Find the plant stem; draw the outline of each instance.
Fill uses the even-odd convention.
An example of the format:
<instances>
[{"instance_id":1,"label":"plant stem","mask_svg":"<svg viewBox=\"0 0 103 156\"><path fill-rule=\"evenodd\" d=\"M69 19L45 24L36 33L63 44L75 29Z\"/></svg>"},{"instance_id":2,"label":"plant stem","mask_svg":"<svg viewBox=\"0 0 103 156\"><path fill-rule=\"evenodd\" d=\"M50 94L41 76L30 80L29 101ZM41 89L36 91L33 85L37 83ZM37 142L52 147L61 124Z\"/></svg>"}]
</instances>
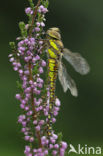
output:
<instances>
[{"instance_id":1,"label":"plant stem","mask_svg":"<svg viewBox=\"0 0 103 156\"><path fill-rule=\"evenodd\" d=\"M29 37L31 37L33 28L33 26L37 13L38 8L40 4L40 1L42 0L38 0L38 2L35 9L32 19L32 21L29 32ZM35 109L34 102L33 89L31 91L31 99L32 105L32 109L34 113L33 116L33 120L36 120L37 118L37 114ZM39 144L39 147L42 147L40 133L40 131L37 131L37 136ZM33 80L32 73L32 69L30 61L29 64L29 71L30 75L29 79L32 80Z\"/></svg>"},{"instance_id":2,"label":"plant stem","mask_svg":"<svg viewBox=\"0 0 103 156\"><path fill-rule=\"evenodd\" d=\"M32 17L32 21L29 31L29 39L32 35L33 25L34 25L35 19L37 15L38 8L40 4L41 0L38 0L35 10ZM32 109L34 113L33 116L33 120L36 120L37 118L37 114L35 109L34 102L33 89L31 91L31 99L32 105ZM39 144L39 147L42 147L40 133L40 131L37 131L37 136ZM30 75L29 79L32 80L33 80L32 73L32 69L30 61L29 64L29 71Z\"/></svg>"},{"instance_id":3,"label":"plant stem","mask_svg":"<svg viewBox=\"0 0 103 156\"><path fill-rule=\"evenodd\" d=\"M40 4L41 0L38 0L35 10L33 14L32 21L29 31L29 35L31 38L33 27L33 25L37 14L38 8Z\"/></svg>"},{"instance_id":4,"label":"plant stem","mask_svg":"<svg viewBox=\"0 0 103 156\"><path fill-rule=\"evenodd\" d=\"M35 109L34 102L33 89L31 91L31 97L32 109L34 113L33 116L33 120L37 120L37 114ZM37 131L37 136L39 144L39 147L42 147L40 133L40 131ZM32 73L31 63L29 63L29 73L30 73L29 77L30 75L29 80L33 80Z\"/></svg>"}]
</instances>

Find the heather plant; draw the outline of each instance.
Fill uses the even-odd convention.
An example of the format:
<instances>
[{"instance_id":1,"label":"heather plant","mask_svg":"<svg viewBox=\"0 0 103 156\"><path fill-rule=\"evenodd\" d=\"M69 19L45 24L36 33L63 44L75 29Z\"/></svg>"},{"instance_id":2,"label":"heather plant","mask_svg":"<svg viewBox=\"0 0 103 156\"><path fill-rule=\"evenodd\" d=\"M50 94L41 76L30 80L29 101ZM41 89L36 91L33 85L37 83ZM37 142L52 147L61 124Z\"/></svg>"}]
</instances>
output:
<instances>
[{"instance_id":1,"label":"heather plant","mask_svg":"<svg viewBox=\"0 0 103 156\"><path fill-rule=\"evenodd\" d=\"M66 142L62 141L62 133L56 134L55 135L55 130L53 129L53 125L56 121L56 118L60 109L60 105L61 105L60 101L57 97L55 98L51 120L52 120L52 124L51 135L48 135L49 132L48 127L48 117L50 106L50 87L48 83L48 59L46 54L47 52L45 48L44 49L45 35L45 29L44 31L45 24L46 18L45 20L45 15L48 11L48 7L49 3L48 0L38 0L37 4L35 6L33 0L28 0L29 2L29 7L25 8L25 12L28 17L28 23L20 22L19 25L21 36L20 36L16 38L16 42L10 42L11 49L12 51L10 55L9 53L9 59L12 64L13 68L13 70L17 72L19 76L19 80L17 82L17 90L16 99L20 101L20 109L22 110L22 114L19 115L18 119L18 123L20 123L22 127L21 132L23 133L24 139L26 143L24 154L27 156L47 156L45 155L52 156L63 156L66 154L67 144Z\"/></svg>"}]
</instances>

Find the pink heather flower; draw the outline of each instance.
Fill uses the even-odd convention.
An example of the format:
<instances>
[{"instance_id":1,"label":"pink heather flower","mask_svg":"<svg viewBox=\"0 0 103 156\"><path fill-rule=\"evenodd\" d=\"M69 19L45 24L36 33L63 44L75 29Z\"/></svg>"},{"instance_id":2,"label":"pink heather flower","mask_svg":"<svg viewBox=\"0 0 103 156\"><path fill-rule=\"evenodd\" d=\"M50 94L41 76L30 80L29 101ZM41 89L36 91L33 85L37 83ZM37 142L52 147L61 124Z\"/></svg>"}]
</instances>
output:
<instances>
[{"instance_id":1,"label":"pink heather flower","mask_svg":"<svg viewBox=\"0 0 103 156\"><path fill-rule=\"evenodd\" d=\"M49 142L49 141L48 138L45 142L48 146Z\"/></svg>"},{"instance_id":2,"label":"pink heather flower","mask_svg":"<svg viewBox=\"0 0 103 156\"><path fill-rule=\"evenodd\" d=\"M43 41L39 41L39 44L42 45L43 43Z\"/></svg>"},{"instance_id":3,"label":"pink heather flower","mask_svg":"<svg viewBox=\"0 0 103 156\"><path fill-rule=\"evenodd\" d=\"M14 67L14 69L13 67L14 71L18 71L18 67Z\"/></svg>"},{"instance_id":4,"label":"pink heather flower","mask_svg":"<svg viewBox=\"0 0 103 156\"><path fill-rule=\"evenodd\" d=\"M24 132L22 133L26 132L26 128L22 128L21 131L22 132Z\"/></svg>"},{"instance_id":5,"label":"pink heather flower","mask_svg":"<svg viewBox=\"0 0 103 156\"><path fill-rule=\"evenodd\" d=\"M31 120L29 116L27 119L27 123L28 122Z\"/></svg>"},{"instance_id":6,"label":"pink heather flower","mask_svg":"<svg viewBox=\"0 0 103 156\"><path fill-rule=\"evenodd\" d=\"M28 132L24 132L24 134L26 137L29 133Z\"/></svg>"},{"instance_id":7,"label":"pink heather flower","mask_svg":"<svg viewBox=\"0 0 103 156\"><path fill-rule=\"evenodd\" d=\"M27 153L31 151L31 150L30 146L25 146L25 150Z\"/></svg>"},{"instance_id":8,"label":"pink heather flower","mask_svg":"<svg viewBox=\"0 0 103 156\"><path fill-rule=\"evenodd\" d=\"M40 59L40 56L38 55L36 55L35 59L38 60Z\"/></svg>"},{"instance_id":9,"label":"pink heather flower","mask_svg":"<svg viewBox=\"0 0 103 156\"><path fill-rule=\"evenodd\" d=\"M25 9L25 13L27 14L31 14L32 15L33 14L33 10L29 7Z\"/></svg>"},{"instance_id":10,"label":"pink heather flower","mask_svg":"<svg viewBox=\"0 0 103 156\"><path fill-rule=\"evenodd\" d=\"M44 154L47 155L48 154L48 150L44 150Z\"/></svg>"},{"instance_id":11,"label":"pink heather flower","mask_svg":"<svg viewBox=\"0 0 103 156\"><path fill-rule=\"evenodd\" d=\"M27 86L25 81L22 86L22 87L24 90Z\"/></svg>"},{"instance_id":12,"label":"pink heather flower","mask_svg":"<svg viewBox=\"0 0 103 156\"><path fill-rule=\"evenodd\" d=\"M9 54L8 57L12 57L13 55L14 54Z\"/></svg>"},{"instance_id":13,"label":"pink heather flower","mask_svg":"<svg viewBox=\"0 0 103 156\"><path fill-rule=\"evenodd\" d=\"M35 27L35 31L38 32L40 31L40 28L39 27Z\"/></svg>"},{"instance_id":14,"label":"pink heather flower","mask_svg":"<svg viewBox=\"0 0 103 156\"><path fill-rule=\"evenodd\" d=\"M17 67L21 67L21 65L19 61L17 64Z\"/></svg>"},{"instance_id":15,"label":"pink heather flower","mask_svg":"<svg viewBox=\"0 0 103 156\"><path fill-rule=\"evenodd\" d=\"M34 56L32 59L32 63L36 63L36 58Z\"/></svg>"},{"instance_id":16,"label":"pink heather flower","mask_svg":"<svg viewBox=\"0 0 103 156\"><path fill-rule=\"evenodd\" d=\"M55 150L54 149L52 153L53 155L53 156L57 155L58 152Z\"/></svg>"},{"instance_id":17,"label":"pink heather flower","mask_svg":"<svg viewBox=\"0 0 103 156\"><path fill-rule=\"evenodd\" d=\"M41 9L39 7L38 12L41 13Z\"/></svg>"},{"instance_id":18,"label":"pink heather flower","mask_svg":"<svg viewBox=\"0 0 103 156\"><path fill-rule=\"evenodd\" d=\"M37 123L37 120L34 120L33 123L35 125L37 125L38 121Z\"/></svg>"},{"instance_id":19,"label":"pink heather flower","mask_svg":"<svg viewBox=\"0 0 103 156\"><path fill-rule=\"evenodd\" d=\"M41 141L45 141L46 140L46 136L42 136Z\"/></svg>"},{"instance_id":20,"label":"pink heather flower","mask_svg":"<svg viewBox=\"0 0 103 156\"><path fill-rule=\"evenodd\" d=\"M28 55L32 55L31 51L29 50L25 53Z\"/></svg>"},{"instance_id":21,"label":"pink heather flower","mask_svg":"<svg viewBox=\"0 0 103 156\"><path fill-rule=\"evenodd\" d=\"M55 142L55 139L51 138L50 140L52 144L55 144L56 140Z\"/></svg>"},{"instance_id":22,"label":"pink heather flower","mask_svg":"<svg viewBox=\"0 0 103 156\"><path fill-rule=\"evenodd\" d=\"M43 86L42 82L41 84L40 82L37 86L40 88L44 87Z\"/></svg>"},{"instance_id":23,"label":"pink heather flower","mask_svg":"<svg viewBox=\"0 0 103 156\"><path fill-rule=\"evenodd\" d=\"M12 64L13 66L17 66L17 62L13 62Z\"/></svg>"},{"instance_id":24,"label":"pink heather flower","mask_svg":"<svg viewBox=\"0 0 103 156\"><path fill-rule=\"evenodd\" d=\"M43 108L43 106L40 106L39 108L40 112Z\"/></svg>"},{"instance_id":25,"label":"pink heather flower","mask_svg":"<svg viewBox=\"0 0 103 156\"><path fill-rule=\"evenodd\" d=\"M58 135L54 134L52 136L55 140L58 139Z\"/></svg>"},{"instance_id":26,"label":"pink heather flower","mask_svg":"<svg viewBox=\"0 0 103 156\"><path fill-rule=\"evenodd\" d=\"M35 112L39 112L40 111L39 108L40 107L34 109L37 111Z\"/></svg>"},{"instance_id":27,"label":"pink heather flower","mask_svg":"<svg viewBox=\"0 0 103 156\"><path fill-rule=\"evenodd\" d=\"M42 152L42 148L40 148L37 150L40 154Z\"/></svg>"},{"instance_id":28,"label":"pink heather flower","mask_svg":"<svg viewBox=\"0 0 103 156\"><path fill-rule=\"evenodd\" d=\"M60 100L57 98L56 97L55 105L59 107L61 104L60 105Z\"/></svg>"},{"instance_id":29,"label":"pink heather flower","mask_svg":"<svg viewBox=\"0 0 103 156\"><path fill-rule=\"evenodd\" d=\"M25 70L27 71L24 71L24 74L29 75L29 70Z\"/></svg>"},{"instance_id":30,"label":"pink heather flower","mask_svg":"<svg viewBox=\"0 0 103 156\"><path fill-rule=\"evenodd\" d=\"M43 83L44 82L43 79L39 78L37 78L37 82Z\"/></svg>"},{"instance_id":31,"label":"pink heather flower","mask_svg":"<svg viewBox=\"0 0 103 156\"><path fill-rule=\"evenodd\" d=\"M51 144L49 144L49 148L52 149L53 147L53 145Z\"/></svg>"},{"instance_id":32,"label":"pink heather flower","mask_svg":"<svg viewBox=\"0 0 103 156\"><path fill-rule=\"evenodd\" d=\"M63 149L66 149L67 147L67 143L62 141L61 144Z\"/></svg>"},{"instance_id":33,"label":"pink heather flower","mask_svg":"<svg viewBox=\"0 0 103 156\"><path fill-rule=\"evenodd\" d=\"M58 149L59 147L58 143L57 145L56 143L54 146L55 149Z\"/></svg>"},{"instance_id":34,"label":"pink heather flower","mask_svg":"<svg viewBox=\"0 0 103 156\"><path fill-rule=\"evenodd\" d=\"M48 12L48 9L46 8L44 8L43 11L44 14Z\"/></svg>"},{"instance_id":35,"label":"pink heather flower","mask_svg":"<svg viewBox=\"0 0 103 156\"><path fill-rule=\"evenodd\" d=\"M61 148L60 149L60 156L64 156L65 152L65 150Z\"/></svg>"},{"instance_id":36,"label":"pink heather flower","mask_svg":"<svg viewBox=\"0 0 103 156\"><path fill-rule=\"evenodd\" d=\"M25 109L25 111L28 111L29 110L29 106L26 106Z\"/></svg>"},{"instance_id":37,"label":"pink heather flower","mask_svg":"<svg viewBox=\"0 0 103 156\"><path fill-rule=\"evenodd\" d=\"M39 67L39 71L41 75L43 72L44 72L42 67Z\"/></svg>"},{"instance_id":38,"label":"pink heather flower","mask_svg":"<svg viewBox=\"0 0 103 156\"><path fill-rule=\"evenodd\" d=\"M24 57L24 60L27 62L29 62L29 58L28 57Z\"/></svg>"},{"instance_id":39,"label":"pink heather flower","mask_svg":"<svg viewBox=\"0 0 103 156\"><path fill-rule=\"evenodd\" d=\"M38 102L36 98L34 98L34 105L36 106L40 106L40 102L41 103L38 99ZM37 88L35 88L34 91L34 93L38 94L37 93Z\"/></svg>"},{"instance_id":40,"label":"pink heather flower","mask_svg":"<svg viewBox=\"0 0 103 156\"><path fill-rule=\"evenodd\" d=\"M20 47L24 45L24 41L20 41L19 43L18 41L18 47Z\"/></svg>"},{"instance_id":41,"label":"pink heather flower","mask_svg":"<svg viewBox=\"0 0 103 156\"><path fill-rule=\"evenodd\" d=\"M55 112L56 111L59 111L60 108L58 107L54 107Z\"/></svg>"},{"instance_id":42,"label":"pink heather flower","mask_svg":"<svg viewBox=\"0 0 103 156\"><path fill-rule=\"evenodd\" d=\"M56 121L56 119L54 118L52 118L52 123L55 123Z\"/></svg>"},{"instance_id":43,"label":"pink heather flower","mask_svg":"<svg viewBox=\"0 0 103 156\"><path fill-rule=\"evenodd\" d=\"M36 126L36 130L39 131L40 131L40 126L38 126L40 125Z\"/></svg>"},{"instance_id":44,"label":"pink heather flower","mask_svg":"<svg viewBox=\"0 0 103 156\"><path fill-rule=\"evenodd\" d=\"M34 138L32 137L30 137L29 141L32 142L34 141Z\"/></svg>"},{"instance_id":45,"label":"pink heather flower","mask_svg":"<svg viewBox=\"0 0 103 156\"><path fill-rule=\"evenodd\" d=\"M58 114L58 112L56 111L54 111L54 116L57 116Z\"/></svg>"},{"instance_id":46,"label":"pink heather flower","mask_svg":"<svg viewBox=\"0 0 103 156\"><path fill-rule=\"evenodd\" d=\"M23 121L22 124L23 127L26 127L26 123L27 125L26 121Z\"/></svg>"},{"instance_id":47,"label":"pink heather flower","mask_svg":"<svg viewBox=\"0 0 103 156\"><path fill-rule=\"evenodd\" d=\"M37 151L37 149L33 149L33 152L36 153Z\"/></svg>"},{"instance_id":48,"label":"pink heather flower","mask_svg":"<svg viewBox=\"0 0 103 156\"><path fill-rule=\"evenodd\" d=\"M42 10L43 8L44 10L44 6L42 4L39 8Z\"/></svg>"},{"instance_id":49,"label":"pink heather flower","mask_svg":"<svg viewBox=\"0 0 103 156\"><path fill-rule=\"evenodd\" d=\"M26 104L26 100L22 99L24 100L21 100L21 103L25 105Z\"/></svg>"},{"instance_id":50,"label":"pink heather flower","mask_svg":"<svg viewBox=\"0 0 103 156\"><path fill-rule=\"evenodd\" d=\"M41 26L40 25L40 22L36 22L37 27Z\"/></svg>"},{"instance_id":51,"label":"pink heather flower","mask_svg":"<svg viewBox=\"0 0 103 156\"><path fill-rule=\"evenodd\" d=\"M28 114L26 115L31 116L33 113L33 111L30 111L26 113Z\"/></svg>"},{"instance_id":52,"label":"pink heather flower","mask_svg":"<svg viewBox=\"0 0 103 156\"><path fill-rule=\"evenodd\" d=\"M9 59L10 62L13 62L14 60L13 56L12 58Z\"/></svg>"},{"instance_id":53,"label":"pink heather flower","mask_svg":"<svg viewBox=\"0 0 103 156\"><path fill-rule=\"evenodd\" d=\"M18 123L22 123L22 119L18 119Z\"/></svg>"},{"instance_id":54,"label":"pink heather flower","mask_svg":"<svg viewBox=\"0 0 103 156\"><path fill-rule=\"evenodd\" d=\"M44 22L42 22L40 23L42 27L46 27L45 26Z\"/></svg>"},{"instance_id":55,"label":"pink heather flower","mask_svg":"<svg viewBox=\"0 0 103 156\"><path fill-rule=\"evenodd\" d=\"M27 79L28 78L24 75L22 78L23 81L26 81Z\"/></svg>"},{"instance_id":56,"label":"pink heather flower","mask_svg":"<svg viewBox=\"0 0 103 156\"><path fill-rule=\"evenodd\" d=\"M43 60L42 59L41 66L44 67L46 66L46 62Z\"/></svg>"},{"instance_id":57,"label":"pink heather flower","mask_svg":"<svg viewBox=\"0 0 103 156\"><path fill-rule=\"evenodd\" d=\"M48 116L48 113L45 109L44 111L44 115L47 116Z\"/></svg>"},{"instance_id":58,"label":"pink heather flower","mask_svg":"<svg viewBox=\"0 0 103 156\"><path fill-rule=\"evenodd\" d=\"M30 138L30 136L25 136L25 141L28 141Z\"/></svg>"},{"instance_id":59,"label":"pink heather flower","mask_svg":"<svg viewBox=\"0 0 103 156\"><path fill-rule=\"evenodd\" d=\"M33 83L34 87L37 87L37 83L35 82Z\"/></svg>"},{"instance_id":60,"label":"pink heather flower","mask_svg":"<svg viewBox=\"0 0 103 156\"><path fill-rule=\"evenodd\" d=\"M38 10L39 13L44 13L44 15L47 11L48 12L47 8L46 8L42 5L41 5Z\"/></svg>"},{"instance_id":61,"label":"pink heather flower","mask_svg":"<svg viewBox=\"0 0 103 156\"><path fill-rule=\"evenodd\" d=\"M40 105L40 101L37 101L34 99L35 106L39 106Z\"/></svg>"},{"instance_id":62,"label":"pink heather flower","mask_svg":"<svg viewBox=\"0 0 103 156\"><path fill-rule=\"evenodd\" d=\"M35 94L40 95L41 91L42 90L37 90L36 89Z\"/></svg>"},{"instance_id":63,"label":"pink heather flower","mask_svg":"<svg viewBox=\"0 0 103 156\"><path fill-rule=\"evenodd\" d=\"M25 105L24 104L20 104L20 108L23 109L25 108Z\"/></svg>"},{"instance_id":64,"label":"pink heather flower","mask_svg":"<svg viewBox=\"0 0 103 156\"><path fill-rule=\"evenodd\" d=\"M26 30L28 30L29 26L29 24L26 24L25 27Z\"/></svg>"},{"instance_id":65,"label":"pink heather flower","mask_svg":"<svg viewBox=\"0 0 103 156\"><path fill-rule=\"evenodd\" d=\"M19 100L21 99L21 95L20 94L16 94L16 99Z\"/></svg>"},{"instance_id":66,"label":"pink heather flower","mask_svg":"<svg viewBox=\"0 0 103 156\"><path fill-rule=\"evenodd\" d=\"M43 140L41 144L44 146L46 145L46 144Z\"/></svg>"},{"instance_id":67,"label":"pink heather flower","mask_svg":"<svg viewBox=\"0 0 103 156\"><path fill-rule=\"evenodd\" d=\"M28 44L28 40L29 41L27 37L23 42L26 44Z\"/></svg>"},{"instance_id":68,"label":"pink heather flower","mask_svg":"<svg viewBox=\"0 0 103 156\"><path fill-rule=\"evenodd\" d=\"M47 94L48 98L50 96L50 92L48 90Z\"/></svg>"},{"instance_id":69,"label":"pink heather flower","mask_svg":"<svg viewBox=\"0 0 103 156\"><path fill-rule=\"evenodd\" d=\"M25 93L30 93L31 89L31 87L29 87L25 89Z\"/></svg>"},{"instance_id":70,"label":"pink heather flower","mask_svg":"<svg viewBox=\"0 0 103 156\"><path fill-rule=\"evenodd\" d=\"M46 139L47 141L46 136L42 136L41 139L42 146L43 145L47 144L46 143Z\"/></svg>"},{"instance_id":71,"label":"pink heather flower","mask_svg":"<svg viewBox=\"0 0 103 156\"><path fill-rule=\"evenodd\" d=\"M33 156L32 153L28 153L27 156Z\"/></svg>"},{"instance_id":72,"label":"pink heather flower","mask_svg":"<svg viewBox=\"0 0 103 156\"><path fill-rule=\"evenodd\" d=\"M25 13L27 14L31 12L31 8L29 7L25 9Z\"/></svg>"}]
</instances>

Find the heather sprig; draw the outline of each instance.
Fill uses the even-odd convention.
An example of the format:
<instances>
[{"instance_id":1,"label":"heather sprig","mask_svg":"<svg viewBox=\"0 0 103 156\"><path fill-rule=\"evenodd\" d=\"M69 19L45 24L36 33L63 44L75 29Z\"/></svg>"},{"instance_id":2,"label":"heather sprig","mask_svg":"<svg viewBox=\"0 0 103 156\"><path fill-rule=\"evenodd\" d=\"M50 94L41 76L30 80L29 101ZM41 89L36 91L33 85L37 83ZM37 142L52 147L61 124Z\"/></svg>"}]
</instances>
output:
<instances>
[{"instance_id":1,"label":"heather sprig","mask_svg":"<svg viewBox=\"0 0 103 156\"><path fill-rule=\"evenodd\" d=\"M28 0L30 5L30 6L25 9L25 13L27 14L28 18L28 23L20 22L19 25L21 36L16 38L16 43L14 42L10 42L11 49L12 53L10 54L9 55L9 60L12 64L14 71L18 72L19 76L19 80L17 82L17 86L19 90L15 97L16 97L16 99L20 101L20 108L22 109L22 113L18 118L18 123L20 123L22 127L21 131L24 135L24 140L28 143L25 147L24 154L27 156L45 156L47 155L52 156L50 155L56 156L61 155L59 156L64 156L65 152L67 148L67 143L62 141L62 135L60 132L57 136L54 132L54 130L52 130L52 136L48 137L47 133L48 115L49 110L50 88L48 81L48 61L46 57L45 58L46 50L43 48L44 44L44 40L43 42L45 32L44 30L45 24L46 18L45 20L45 15L48 11L48 7L49 3L48 0L38 0L37 5L35 6L32 0ZM60 109L60 99L56 98L53 109L52 123L56 123L56 116L57 116Z\"/></svg>"}]
</instances>

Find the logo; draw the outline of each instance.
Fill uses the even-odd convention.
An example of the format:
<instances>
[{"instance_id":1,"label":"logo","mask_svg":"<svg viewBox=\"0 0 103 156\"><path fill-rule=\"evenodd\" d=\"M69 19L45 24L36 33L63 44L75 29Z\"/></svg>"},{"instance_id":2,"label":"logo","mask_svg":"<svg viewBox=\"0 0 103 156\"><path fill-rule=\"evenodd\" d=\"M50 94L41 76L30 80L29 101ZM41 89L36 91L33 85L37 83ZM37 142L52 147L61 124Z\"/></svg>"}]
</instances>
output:
<instances>
[{"instance_id":1,"label":"logo","mask_svg":"<svg viewBox=\"0 0 103 156\"><path fill-rule=\"evenodd\" d=\"M99 147L90 147L87 145L82 146L79 144L78 144L76 149L71 143L69 146L70 147L68 153L68 154L72 153L79 154L88 154L88 155L92 154L101 155L102 151L101 147L97 146Z\"/></svg>"}]
</instances>

